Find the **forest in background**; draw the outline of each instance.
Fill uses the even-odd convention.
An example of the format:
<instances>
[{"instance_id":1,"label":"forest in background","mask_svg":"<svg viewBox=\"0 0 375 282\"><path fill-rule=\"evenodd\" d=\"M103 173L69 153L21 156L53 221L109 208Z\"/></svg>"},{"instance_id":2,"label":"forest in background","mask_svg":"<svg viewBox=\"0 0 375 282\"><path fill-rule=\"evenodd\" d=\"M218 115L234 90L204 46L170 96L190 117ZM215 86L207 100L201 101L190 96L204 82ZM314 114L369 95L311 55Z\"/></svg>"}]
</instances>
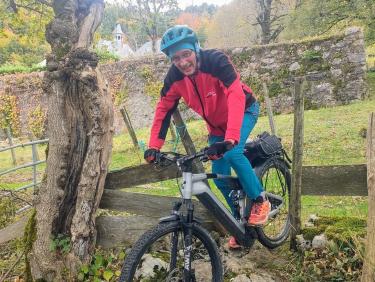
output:
<instances>
[{"instance_id":1,"label":"forest in background","mask_svg":"<svg viewBox=\"0 0 375 282\"><path fill-rule=\"evenodd\" d=\"M187 24L197 32L202 46L206 48L226 48L293 40L299 40L303 38L330 34L341 31L350 26L355 25L363 28L370 61L375 59L375 2L370 0L329 0L325 1L303 0L233 0L226 5L220 6L205 3L200 5L189 6L182 10L178 6L178 0L120 0L107 2L102 23L95 35L94 43L102 39L109 39L113 37L112 32L116 23L120 23L128 44L135 50L148 41L156 41L169 26L176 24ZM49 5L48 1L36 0L6 0L0 2L0 68L13 68L18 65L21 72L26 67L31 70L36 69L50 49L45 39L45 27L53 16L53 12Z\"/></svg>"}]
</instances>

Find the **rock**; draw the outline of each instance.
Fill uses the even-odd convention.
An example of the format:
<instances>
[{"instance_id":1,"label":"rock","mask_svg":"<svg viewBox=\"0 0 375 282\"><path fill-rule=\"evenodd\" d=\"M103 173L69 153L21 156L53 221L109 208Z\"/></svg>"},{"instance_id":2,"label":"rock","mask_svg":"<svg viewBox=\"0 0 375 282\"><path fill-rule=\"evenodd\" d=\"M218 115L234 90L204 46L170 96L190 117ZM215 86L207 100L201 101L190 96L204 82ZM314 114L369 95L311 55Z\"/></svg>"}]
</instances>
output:
<instances>
[{"instance_id":1,"label":"rock","mask_svg":"<svg viewBox=\"0 0 375 282\"><path fill-rule=\"evenodd\" d=\"M204 260L196 260L192 262L192 267L195 271L197 280L195 281L200 282L212 281L212 276L211 272L212 268L211 263Z\"/></svg>"},{"instance_id":2,"label":"rock","mask_svg":"<svg viewBox=\"0 0 375 282\"><path fill-rule=\"evenodd\" d=\"M261 274L263 275L257 274L251 274L250 277L250 281L253 282L275 282L275 281L269 274L263 273Z\"/></svg>"},{"instance_id":3,"label":"rock","mask_svg":"<svg viewBox=\"0 0 375 282\"><path fill-rule=\"evenodd\" d=\"M230 281L232 282L251 282L253 281L244 274L242 274L235 277L235 278Z\"/></svg>"},{"instance_id":4,"label":"rock","mask_svg":"<svg viewBox=\"0 0 375 282\"><path fill-rule=\"evenodd\" d=\"M315 214L310 214L308 220L308 222L314 223L320 218Z\"/></svg>"},{"instance_id":5,"label":"rock","mask_svg":"<svg viewBox=\"0 0 375 282\"><path fill-rule=\"evenodd\" d=\"M225 265L228 270L234 273L240 273L244 270L252 270L256 267L254 267L254 263L248 260L249 259L234 257L235 256L231 256L227 258L226 257Z\"/></svg>"},{"instance_id":6,"label":"rock","mask_svg":"<svg viewBox=\"0 0 375 282\"><path fill-rule=\"evenodd\" d=\"M233 55L234 54L238 54L242 53L244 48L240 48L238 47L232 50Z\"/></svg>"},{"instance_id":7,"label":"rock","mask_svg":"<svg viewBox=\"0 0 375 282\"><path fill-rule=\"evenodd\" d=\"M300 234L296 236L297 241L297 245L300 250L309 250L311 247L311 241L309 240L305 240L302 234Z\"/></svg>"},{"instance_id":8,"label":"rock","mask_svg":"<svg viewBox=\"0 0 375 282\"><path fill-rule=\"evenodd\" d=\"M345 35L347 36L353 34L358 33L362 30L358 27L350 27L345 30Z\"/></svg>"},{"instance_id":9,"label":"rock","mask_svg":"<svg viewBox=\"0 0 375 282\"><path fill-rule=\"evenodd\" d=\"M338 77L342 74L342 71L339 69L332 69L331 72L332 76L337 78Z\"/></svg>"},{"instance_id":10,"label":"rock","mask_svg":"<svg viewBox=\"0 0 375 282\"><path fill-rule=\"evenodd\" d=\"M300 64L297 62L292 63L289 67L289 71L295 71L300 69Z\"/></svg>"},{"instance_id":11,"label":"rock","mask_svg":"<svg viewBox=\"0 0 375 282\"><path fill-rule=\"evenodd\" d=\"M364 58L363 54L354 53L350 53L349 55L348 53L348 61L351 63L363 63L364 65L365 61L365 56Z\"/></svg>"},{"instance_id":12,"label":"rock","mask_svg":"<svg viewBox=\"0 0 375 282\"><path fill-rule=\"evenodd\" d=\"M315 249L322 249L326 247L328 243L327 239L324 233L323 234L315 236L312 241L312 248Z\"/></svg>"},{"instance_id":13,"label":"rock","mask_svg":"<svg viewBox=\"0 0 375 282\"><path fill-rule=\"evenodd\" d=\"M154 270L157 266L157 269L166 268L168 267L168 263L158 258L155 258L150 255L151 254L147 254L142 257L144 260L142 264L142 267L136 271L135 276L137 280L140 275L144 278L149 278L153 277L154 271Z\"/></svg>"},{"instance_id":14,"label":"rock","mask_svg":"<svg viewBox=\"0 0 375 282\"><path fill-rule=\"evenodd\" d=\"M315 52L316 51L320 51L321 50L321 46L317 46L319 45L315 46L314 47Z\"/></svg>"},{"instance_id":15,"label":"rock","mask_svg":"<svg viewBox=\"0 0 375 282\"><path fill-rule=\"evenodd\" d=\"M305 227L314 227L314 223L310 222L306 222L305 225Z\"/></svg>"},{"instance_id":16,"label":"rock","mask_svg":"<svg viewBox=\"0 0 375 282\"><path fill-rule=\"evenodd\" d=\"M342 63L342 59L340 58L336 58L332 61L332 65L338 66Z\"/></svg>"},{"instance_id":17,"label":"rock","mask_svg":"<svg viewBox=\"0 0 375 282\"><path fill-rule=\"evenodd\" d=\"M263 63L269 65L273 64L275 61L275 59L271 57L266 58L268 57L264 58L262 58L261 61Z\"/></svg>"}]
</instances>

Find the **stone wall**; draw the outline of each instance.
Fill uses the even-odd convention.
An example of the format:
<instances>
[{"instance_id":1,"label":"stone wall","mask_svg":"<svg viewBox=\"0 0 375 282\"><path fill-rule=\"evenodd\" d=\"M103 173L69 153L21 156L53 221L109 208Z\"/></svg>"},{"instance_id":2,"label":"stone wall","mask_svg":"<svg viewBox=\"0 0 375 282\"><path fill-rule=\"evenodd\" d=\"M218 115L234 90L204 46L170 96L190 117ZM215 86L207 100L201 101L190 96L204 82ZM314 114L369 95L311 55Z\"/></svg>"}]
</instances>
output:
<instances>
[{"instance_id":1,"label":"stone wall","mask_svg":"<svg viewBox=\"0 0 375 282\"><path fill-rule=\"evenodd\" d=\"M352 27L342 34L327 38L323 38L295 43L288 43L276 44L251 48L238 48L228 51L234 63L240 71L242 79L254 88L254 92L262 94L260 78L265 76L270 78L269 93L276 113L291 112L293 108L292 86L294 77L304 75L308 82L308 88L305 94L305 109L314 109L322 107L345 104L365 98L367 94L366 77L366 60L363 35L360 29Z\"/></svg>"},{"instance_id":2,"label":"stone wall","mask_svg":"<svg viewBox=\"0 0 375 282\"><path fill-rule=\"evenodd\" d=\"M305 109L311 109L344 104L366 98L366 76L365 53L363 34L359 28L348 28L345 33L330 37L292 43L284 43L224 50L231 58L240 73L243 80L251 86L261 102L263 101L261 79L265 77L269 78L269 92L276 113L292 112L293 107L293 77L304 75L308 81L308 88L305 101ZM125 99L125 105L135 128L150 126L153 116L155 102L150 96L150 91L154 98L169 67L170 62L162 56L154 58L147 57L136 60L122 61L112 64L103 65L99 67L107 80L114 98L117 96ZM0 93L10 93L17 96L21 114L21 121L23 125L23 132L27 132L27 112L38 104L45 105L46 98L41 89L42 73L32 73L32 74L0 76ZM124 126L121 116L116 108L115 113L115 124L116 132L121 131ZM190 112L186 110L186 116L191 116Z\"/></svg>"}]
</instances>

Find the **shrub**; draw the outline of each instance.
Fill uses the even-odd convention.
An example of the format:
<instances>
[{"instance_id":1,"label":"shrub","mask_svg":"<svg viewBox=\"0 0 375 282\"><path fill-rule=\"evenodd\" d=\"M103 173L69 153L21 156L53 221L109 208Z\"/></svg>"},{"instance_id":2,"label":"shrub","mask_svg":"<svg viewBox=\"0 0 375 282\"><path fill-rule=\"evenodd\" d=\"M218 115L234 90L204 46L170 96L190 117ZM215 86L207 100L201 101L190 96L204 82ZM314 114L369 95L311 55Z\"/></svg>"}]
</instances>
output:
<instances>
[{"instance_id":1,"label":"shrub","mask_svg":"<svg viewBox=\"0 0 375 282\"><path fill-rule=\"evenodd\" d=\"M0 74L4 74L23 73L27 73L46 70L46 68L45 66L33 65L31 67L23 65L15 64L11 64L7 63L5 64L0 66Z\"/></svg>"},{"instance_id":2,"label":"shrub","mask_svg":"<svg viewBox=\"0 0 375 282\"><path fill-rule=\"evenodd\" d=\"M37 138L39 139L43 137L45 132L45 127L46 115L44 111L42 109L40 105L38 105L35 109L30 111L28 114L28 124L30 132Z\"/></svg>"},{"instance_id":3,"label":"shrub","mask_svg":"<svg viewBox=\"0 0 375 282\"><path fill-rule=\"evenodd\" d=\"M102 63L116 62L120 60L120 57L117 55L113 53L106 50L99 49L95 49L94 51L97 55L99 59L99 62Z\"/></svg>"},{"instance_id":4,"label":"shrub","mask_svg":"<svg viewBox=\"0 0 375 282\"><path fill-rule=\"evenodd\" d=\"M11 130L12 135L15 137L19 136L20 132L20 122L19 117L20 115L19 110L17 106L17 98L14 96L4 94L6 95L0 95L0 128L7 129L5 128L10 128Z\"/></svg>"}]
</instances>

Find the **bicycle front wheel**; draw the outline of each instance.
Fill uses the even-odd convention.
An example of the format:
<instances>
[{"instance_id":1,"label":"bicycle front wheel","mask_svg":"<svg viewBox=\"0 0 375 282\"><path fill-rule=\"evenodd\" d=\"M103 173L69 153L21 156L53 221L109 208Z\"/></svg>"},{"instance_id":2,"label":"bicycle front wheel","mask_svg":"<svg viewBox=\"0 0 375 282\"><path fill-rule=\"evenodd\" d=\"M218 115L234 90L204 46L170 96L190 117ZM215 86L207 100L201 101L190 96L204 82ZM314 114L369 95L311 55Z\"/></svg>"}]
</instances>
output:
<instances>
[{"instance_id":1,"label":"bicycle front wheel","mask_svg":"<svg viewBox=\"0 0 375 282\"><path fill-rule=\"evenodd\" d=\"M284 203L280 207L280 202L272 198L268 198L271 204L271 213L278 208L278 212L270 216L267 223L264 226L257 228L258 240L265 246L271 249L278 247L285 242L289 235L290 229L289 200L291 183L291 177L289 169L284 161L279 159L274 158L268 160L258 168L256 168L256 172L262 184L265 191L273 194L282 197Z\"/></svg>"},{"instance_id":2,"label":"bicycle front wheel","mask_svg":"<svg viewBox=\"0 0 375 282\"><path fill-rule=\"evenodd\" d=\"M215 242L206 230L196 223L192 224L191 278L190 281L184 281L184 234L181 222L165 222L158 225L141 236L127 256L123 265L120 280L124 282L137 281L151 282L152 281L181 281L188 282L193 281L197 282L218 281L223 281L223 271L220 257L217 246Z\"/></svg>"}]
</instances>

